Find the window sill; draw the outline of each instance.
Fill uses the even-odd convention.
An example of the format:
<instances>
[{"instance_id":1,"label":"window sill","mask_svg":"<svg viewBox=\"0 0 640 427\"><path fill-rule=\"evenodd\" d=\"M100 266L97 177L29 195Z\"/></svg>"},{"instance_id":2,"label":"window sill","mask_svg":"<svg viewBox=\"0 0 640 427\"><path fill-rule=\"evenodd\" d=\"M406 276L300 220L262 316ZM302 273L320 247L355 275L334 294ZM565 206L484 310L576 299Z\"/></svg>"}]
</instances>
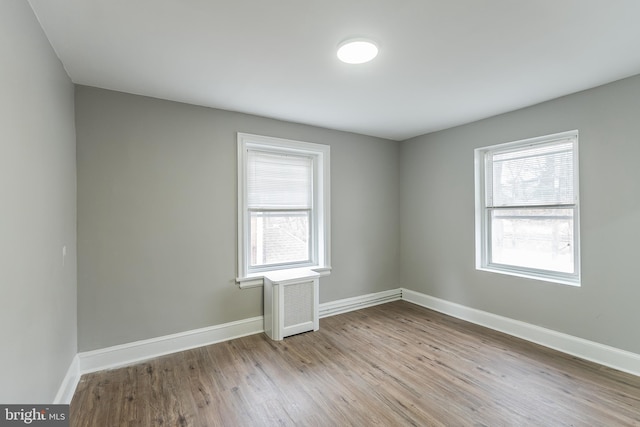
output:
<instances>
[{"instance_id":1,"label":"window sill","mask_svg":"<svg viewBox=\"0 0 640 427\"><path fill-rule=\"evenodd\" d=\"M264 277L278 277L278 280L291 279L299 279L307 277L324 277L330 275L331 271L331 267L307 267L305 268L286 269L269 271L261 273L249 275L245 277L236 278L236 282L240 289L248 289L264 286Z\"/></svg>"},{"instance_id":2,"label":"window sill","mask_svg":"<svg viewBox=\"0 0 640 427\"><path fill-rule=\"evenodd\" d=\"M549 275L517 271L506 269L490 267L477 267L476 270L519 277L534 280L536 280L578 287L582 286L579 280L574 280L567 278L554 277Z\"/></svg>"}]
</instances>

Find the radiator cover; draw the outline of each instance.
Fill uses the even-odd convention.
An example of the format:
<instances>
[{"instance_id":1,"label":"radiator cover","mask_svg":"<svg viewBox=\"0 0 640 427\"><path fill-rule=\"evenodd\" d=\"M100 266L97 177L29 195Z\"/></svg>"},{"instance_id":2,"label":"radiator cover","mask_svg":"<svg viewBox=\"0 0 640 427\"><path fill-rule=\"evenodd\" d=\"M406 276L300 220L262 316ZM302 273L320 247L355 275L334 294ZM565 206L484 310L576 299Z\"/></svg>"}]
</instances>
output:
<instances>
[{"instance_id":1,"label":"radiator cover","mask_svg":"<svg viewBox=\"0 0 640 427\"><path fill-rule=\"evenodd\" d=\"M285 337L309 331L319 330L318 290L319 284L319 274L309 269L293 269L266 273L264 280L264 331L272 340L281 340Z\"/></svg>"}]
</instances>

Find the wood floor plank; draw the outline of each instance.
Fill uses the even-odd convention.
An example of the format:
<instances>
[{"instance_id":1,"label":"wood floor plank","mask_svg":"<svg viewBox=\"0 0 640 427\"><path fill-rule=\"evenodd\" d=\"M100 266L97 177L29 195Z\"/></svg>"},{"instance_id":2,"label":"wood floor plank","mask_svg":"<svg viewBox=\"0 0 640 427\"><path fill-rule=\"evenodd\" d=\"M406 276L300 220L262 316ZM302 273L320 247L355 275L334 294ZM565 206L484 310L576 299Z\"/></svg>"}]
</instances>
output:
<instances>
[{"instance_id":1,"label":"wood floor plank","mask_svg":"<svg viewBox=\"0 0 640 427\"><path fill-rule=\"evenodd\" d=\"M123 368L89 374L82 377L71 404L71 426L325 426L329 425L436 426L640 426L640 378L580 359L401 301L322 319L319 331L301 334L276 342L260 334L166 356Z\"/></svg>"}]
</instances>

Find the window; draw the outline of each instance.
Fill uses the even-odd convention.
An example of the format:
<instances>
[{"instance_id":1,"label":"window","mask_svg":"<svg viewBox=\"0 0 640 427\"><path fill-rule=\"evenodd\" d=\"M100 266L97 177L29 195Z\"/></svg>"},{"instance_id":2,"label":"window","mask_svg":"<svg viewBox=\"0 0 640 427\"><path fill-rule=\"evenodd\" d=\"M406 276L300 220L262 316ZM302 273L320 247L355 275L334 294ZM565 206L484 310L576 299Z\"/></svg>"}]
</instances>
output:
<instances>
[{"instance_id":1,"label":"window","mask_svg":"<svg viewBox=\"0 0 640 427\"><path fill-rule=\"evenodd\" d=\"M326 274L330 270L329 255L329 146L304 142L239 133L238 138L238 208L239 214L238 279L242 287L262 284L261 274L267 271L307 267ZM253 284L246 284L253 279Z\"/></svg>"},{"instance_id":2,"label":"window","mask_svg":"<svg viewBox=\"0 0 640 427\"><path fill-rule=\"evenodd\" d=\"M478 269L575 285L580 284L578 173L578 131L572 131L482 148L475 150L476 178L476 265Z\"/></svg>"}]
</instances>

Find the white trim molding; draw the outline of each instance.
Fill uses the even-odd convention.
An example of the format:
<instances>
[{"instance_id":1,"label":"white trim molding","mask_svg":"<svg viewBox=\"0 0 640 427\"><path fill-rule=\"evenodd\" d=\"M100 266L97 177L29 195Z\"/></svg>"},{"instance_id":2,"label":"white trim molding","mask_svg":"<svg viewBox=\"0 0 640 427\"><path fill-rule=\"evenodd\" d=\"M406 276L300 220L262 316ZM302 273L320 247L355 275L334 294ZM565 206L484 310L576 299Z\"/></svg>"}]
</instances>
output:
<instances>
[{"instance_id":1,"label":"white trim molding","mask_svg":"<svg viewBox=\"0 0 640 427\"><path fill-rule=\"evenodd\" d=\"M319 304L319 317L323 318L394 301L403 300L463 320L520 338L587 360L640 377L640 355L591 341L451 302L408 289L399 288L390 290ZM129 365L160 356L264 332L263 316L251 318L223 324L86 352L78 353L74 358L64 378L54 401L57 404L69 404L82 374Z\"/></svg>"},{"instance_id":2,"label":"white trim molding","mask_svg":"<svg viewBox=\"0 0 640 427\"><path fill-rule=\"evenodd\" d=\"M240 289L246 289L264 286L264 275L256 275L255 277L239 278L241 277L236 278L236 282ZM331 267L314 267L309 269L317 273L322 277L329 276L331 272Z\"/></svg>"},{"instance_id":3,"label":"white trim molding","mask_svg":"<svg viewBox=\"0 0 640 427\"><path fill-rule=\"evenodd\" d=\"M325 275L329 274L331 269L330 172L330 145L322 144L237 132L237 168L238 236L237 255L238 267L236 281L242 289L263 286L263 272L273 270L307 267L322 270ZM287 211L309 210L309 222L310 230L309 241L309 257L306 261L252 266L250 259L251 234L250 229L250 211L265 212L272 209ZM251 153L262 153L306 158L310 163L311 182L308 191L311 197L307 205L293 206L282 206L270 204L258 204L249 209L249 174Z\"/></svg>"},{"instance_id":4,"label":"white trim molding","mask_svg":"<svg viewBox=\"0 0 640 427\"><path fill-rule=\"evenodd\" d=\"M263 316L251 318L209 327L138 341L96 350L78 353L80 374L82 374L129 365L145 360L177 352L221 342L263 332Z\"/></svg>"},{"instance_id":5,"label":"white trim molding","mask_svg":"<svg viewBox=\"0 0 640 427\"><path fill-rule=\"evenodd\" d=\"M325 303L319 304L319 317L322 318L344 313L393 301L400 300L402 297L402 289L395 289L393 290L385 291L363 295L361 296L348 298Z\"/></svg>"},{"instance_id":6,"label":"white trim molding","mask_svg":"<svg viewBox=\"0 0 640 427\"><path fill-rule=\"evenodd\" d=\"M612 368L635 375L640 377L640 355L630 352L534 325L451 302L407 289L402 289L402 299L423 307L513 336L587 360Z\"/></svg>"},{"instance_id":7,"label":"white trim molding","mask_svg":"<svg viewBox=\"0 0 640 427\"><path fill-rule=\"evenodd\" d=\"M580 287L580 224L578 140L579 130L569 131L474 149L475 199L475 237L476 269L490 272L534 279ZM569 247L567 258L557 257L556 261L563 259L562 266L549 264L527 265L525 261L494 257L497 253L493 248L492 228L495 213L515 211L540 218L542 214L531 214L531 208L557 213L565 218L556 220L571 225L572 232L567 235L568 241L563 243L565 250ZM502 200L494 200L494 193L500 184L492 179L496 162L502 164L501 168L508 170L510 162L520 163L513 156L519 154L526 157L539 156L564 164L554 172L549 172L558 191L554 194L548 191L541 192L547 196L524 197L508 198ZM511 159L503 163L505 154ZM570 210L570 214L559 214ZM522 163L519 167L529 168ZM571 176L560 176L567 173ZM502 220L509 218L501 216ZM523 191L516 191L519 195ZM511 183L517 187L517 183Z\"/></svg>"},{"instance_id":8,"label":"white trim molding","mask_svg":"<svg viewBox=\"0 0 640 427\"><path fill-rule=\"evenodd\" d=\"M78 353L73 358L71 363L54 399L53 404L70 404L80 379L81 376Z\"/></svg>"}]
</instances>

